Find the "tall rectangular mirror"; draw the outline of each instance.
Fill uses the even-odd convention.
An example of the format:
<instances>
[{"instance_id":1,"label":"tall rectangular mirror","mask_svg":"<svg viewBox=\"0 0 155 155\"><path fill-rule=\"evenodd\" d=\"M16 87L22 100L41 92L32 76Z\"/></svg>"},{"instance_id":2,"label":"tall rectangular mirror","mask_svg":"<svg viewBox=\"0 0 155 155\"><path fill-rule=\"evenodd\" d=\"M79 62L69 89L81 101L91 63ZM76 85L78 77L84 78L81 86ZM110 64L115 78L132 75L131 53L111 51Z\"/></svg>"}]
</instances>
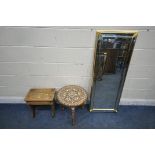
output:
<instances>
[{"instance_id":1,"label":"tall rectangular mirror","mask_svg":"<svg viewBox=\"0 0 155 155\"><path fill-rule=\"evenodd\" d=\"M97 31L96 36L96 46L94 60L94 69L93 84L91 92L91 100L90 111L103 111L116 112L117 110L120 99L122 93L123 87L128 69L130 61L136 40L138 34L135 30L134 32L130 31Z\"/></svg>"}]
</instances>

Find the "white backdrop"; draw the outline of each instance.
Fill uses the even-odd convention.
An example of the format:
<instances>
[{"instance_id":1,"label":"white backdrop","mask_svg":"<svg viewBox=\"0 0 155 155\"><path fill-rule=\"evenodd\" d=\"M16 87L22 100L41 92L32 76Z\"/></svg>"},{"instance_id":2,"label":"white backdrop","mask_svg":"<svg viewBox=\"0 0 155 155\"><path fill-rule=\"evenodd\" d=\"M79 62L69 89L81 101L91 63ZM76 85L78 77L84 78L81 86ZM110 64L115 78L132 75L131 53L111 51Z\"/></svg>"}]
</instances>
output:
<instances>
[{"instance_id":1,"label":"white backdrop","mask_svg":"<svg viewBox=\"0 0 155 155\"><path fill-rule=\"evenodd\" d=\"M0 102L3 103L11 102L24 103L23 99L28 90L33 87L52 87L59 88L69 84L76 84L82 86L90 93L90 90L92 82L93 60L95 40L96 30L116 29L123 30L138 30L139 34L133 54L122 96L121 104L134 104L155 105L155 63L154 59L155 55L155 27L110 27L102 26L98 27L96 26L84 27L76 26L66 27L0 27Z\"/></svg>"}]
</instances>

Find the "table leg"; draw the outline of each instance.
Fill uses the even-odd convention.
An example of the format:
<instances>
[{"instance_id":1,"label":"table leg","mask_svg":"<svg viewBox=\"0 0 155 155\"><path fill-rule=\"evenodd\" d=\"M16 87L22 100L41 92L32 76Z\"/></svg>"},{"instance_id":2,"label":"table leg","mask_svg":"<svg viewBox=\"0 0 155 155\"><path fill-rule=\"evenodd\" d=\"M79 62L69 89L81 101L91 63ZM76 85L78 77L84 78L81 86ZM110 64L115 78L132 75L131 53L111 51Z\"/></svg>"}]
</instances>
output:
<instances>
[{"instance_id":1,"label":"table leg","mask_svg":"<svg viewBox=\"0 0 155 155\"><path fill-rule=\"evenodd\" d=\"M74 127L76 120L75 111L75 107L71 107L72 119L72 124Z\"/></svg>"},{"instance_id":2,"label":"table leg","mask_svg":"<svg viewBox=\"0 0 155 155\"><path fill-rule=\"evenodd\" d=\"M53 103L51 107L52 111L52 118L54 118L55 114L55 104Z\"/></svg>"},{"instance_id":3,"label":"table leg","mask_svg":"<svg viewBox=\"0 0 155 155\"><path fill-rule=\"evenodd\" d=\"M35 118L35 107L36 106L32 105L30 106L32 110L33 118Z\"/></svg>"},{"instance_id":4,"label":"table leg","mask_svg":"<svg viewBox=\"0 0 155 155\"><path fill-rule=\"evenodd\" d=\"M62 104L61 107L62 111L64 111L64 106Z\"/></svg>"},{"instance_id":5,"label":"table leg","mask_svg":"<svg viewBox=\"0 0 155 155\"><path fill-rule=\"evenodd\" d=\"M85 105L84 103L81 107L81 109L84 109Z\"/></svg>"}]
</instances>

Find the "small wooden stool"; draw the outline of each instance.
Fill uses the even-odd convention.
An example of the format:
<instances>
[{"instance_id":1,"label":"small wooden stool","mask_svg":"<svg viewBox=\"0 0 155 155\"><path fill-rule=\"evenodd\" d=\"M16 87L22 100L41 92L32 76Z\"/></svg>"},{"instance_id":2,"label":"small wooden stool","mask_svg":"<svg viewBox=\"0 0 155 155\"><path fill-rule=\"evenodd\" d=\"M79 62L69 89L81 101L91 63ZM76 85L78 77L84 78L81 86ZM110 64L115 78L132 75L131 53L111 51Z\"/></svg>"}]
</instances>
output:
<instances>
[{"instance_id":1,"label":"small wooden stool","mask_svg":"<svg viewBox=\"0 0 155 155\"><path fill-rule=\"evenodd\" d=\"M57 99L59 103L63 106L69 107L71 109L72 119L72 125L75 125L76 118L75 117L75 111L76 107L83 106L87 100L87 94L86 92L82 87L74 85L70 85L66 86L60 89L57 94Z\"/></svg>"},{"instance_id":2,"label":"small wooden stool","mask_svg":"<svg viewBox=\"0 0 155 155\"><path fill-rule=\"evenodd\" d=\"M46 105L50 105L52 109L52 117L56 116L55 115L55 109L54 96L56 91L53 87L52 89L30 89L28 93L25 98L26 103L32 108L33 116L34 119L35 115L35 107L37 106Z\"/></svg>"}]
</instances>

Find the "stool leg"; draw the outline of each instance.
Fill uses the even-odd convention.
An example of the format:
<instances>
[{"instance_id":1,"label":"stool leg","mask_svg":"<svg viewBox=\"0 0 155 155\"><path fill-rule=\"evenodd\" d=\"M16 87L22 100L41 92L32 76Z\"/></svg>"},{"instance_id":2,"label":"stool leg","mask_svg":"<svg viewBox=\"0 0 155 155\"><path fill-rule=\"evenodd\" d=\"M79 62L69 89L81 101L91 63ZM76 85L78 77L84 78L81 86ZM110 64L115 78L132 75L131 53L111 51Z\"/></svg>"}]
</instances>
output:
<instances>
[{"instance_id":1,"label":"stool leg","mask_svg":"<svg viewBox=\"0 0 155 155\"><path fill-rule=\"evenodd\" d=\"M54 118L55 114L55 104L53 103L51 107L52 111L52 118Z\"/></svg>"},{"instance_id":2,"label":"stool leg","mask_svg":"<svg viewBox=\"0 0 155 155\"><path fill-rule=\"evenodd\" d=\"M85 105L84 103L81 107L81 109L84 109Z\"/></svg>"},{"instance_id":3,"label":"stool leg","mask_svg":"<svg viewBox=\"0 0 155 155\"><path fill-rule=\"evenodd\" d=\"M61 107L62 111L64 111L64 106L62 104Z\"/></svg>"},{"instance_id":4,"label":"stool leg","mask_svg":"<svg viewBox=\"0 0 155 155\"><path fill-rule=\"evenodd\" d=\"M72 107L71 109L72 119L72 125L74 126L76 121L75 108L76 107Z\"/></svg>"},{"instance_id":5,"label":"stool leg","mask_svg":"<svg viewBox=\"0 0 155 155\"><path fill-rule=\"evenodd\" d=\"M35 118L35 106L32 105L30 106L32 110L33 118Z\"/></svg>"}]
</instances>

